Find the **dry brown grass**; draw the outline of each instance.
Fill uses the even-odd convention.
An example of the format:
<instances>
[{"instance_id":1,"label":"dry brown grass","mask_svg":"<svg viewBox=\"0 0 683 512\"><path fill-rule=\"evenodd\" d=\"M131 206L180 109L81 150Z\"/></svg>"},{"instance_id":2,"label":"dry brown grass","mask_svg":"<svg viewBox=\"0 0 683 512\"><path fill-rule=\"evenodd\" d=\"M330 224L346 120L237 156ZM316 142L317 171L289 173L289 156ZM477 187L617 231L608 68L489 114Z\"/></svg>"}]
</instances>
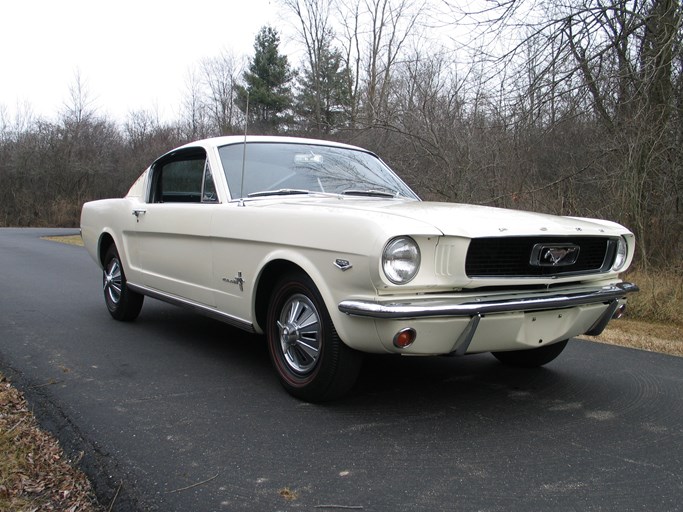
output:
<instances>
[{"instance_id":1,"label":"dry brown grass","mask_svg":"<svg viewBox=\"0 0 683 512\"><path fill-rule=\"evenodd\" d=\"M683 357L683 326L672 324L653 323L637 320L624 318L624 319L612 321L604 332L599 336L582 336L582 338L593 341L633 348Z\"/></svg>"},{"instance_id":2,"label":"dry brown grass","mask_svg":"<svg viewBox=\"0 0 683 512\"><path fill-rule=\"evenodd\" d=\"M635 283L640 287L640 292L629 296L628 316L632 318L652 323L662 323L667 325L671 324L683 327L683 268L670 270L654 270L646 271L637 269L629 272L624 279Z\"/></svg>"},{"instance_id":3,"label":"dry brown grass","mask_svg":"<svg viewBox=\"0 0 683 512\"><path fill-rule=\"evenodd\" d=\"M679 356L683 356L683 269L646 271L638 269L630 271L624 279L636 283L641 291L629 296L627 315L624 319L611 322L606 330L598 337L583 336L586 339L606 343Z\"/></svg>"},{"instance_id":4,"label":"dry brown grass","mask_svg":"<svg viewBox=\"0 0 683 512\"><path fill-rule=\"evenodd\" d=\"M21 512L46 511L55 510L73 512L90 512L99 510L90 483L84 474L73 467L71 461L66 460L63 453L56 440L39 428L22 395L0 373L0 510Z\"/></svg>"},{"instance_id":5,"label":"dry brown grass","mask_svg":"<svg viewBox=\"0 0 683 512\"><path fill-rule=\"evenodd\" d=\"M68 235L64 236L46 236L41 238L47 240L58 242L70 245L81 246L82 248L83 244L82 239L80 235Z\"/></svg>"}]
</instances>

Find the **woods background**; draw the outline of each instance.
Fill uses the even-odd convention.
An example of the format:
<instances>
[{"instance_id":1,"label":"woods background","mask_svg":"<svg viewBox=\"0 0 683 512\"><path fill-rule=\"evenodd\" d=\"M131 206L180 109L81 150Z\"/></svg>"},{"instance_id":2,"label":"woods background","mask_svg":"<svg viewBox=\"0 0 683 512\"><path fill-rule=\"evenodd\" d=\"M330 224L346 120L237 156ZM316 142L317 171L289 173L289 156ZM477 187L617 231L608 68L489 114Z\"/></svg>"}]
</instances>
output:
<instances>
[{"instance_id":1,"label":"woods background","mask_svg":"<svg viewBox=\"0 0 683 512\"><path fill-rule=\"evenodd\" d=\"M681 4L673 0L598 0L478 1L463 9L464 2L437 0L279 0L296 30L296 63L282 52L280 32L265 26L256 38L253 55L237 56L225 52L208 58L189 70L179 117L174 121L160 120L153 110L128 112L123 122L99 113L80 74L75 75L65 107L51 120L32 116L29 106L12 118L0 106L0 226L78 226L81 204L92 199L121 196L152 159L184 142L209 136L244 133L247 92L249 99L249 133L300 135L350 142L375 151L409 183L423 199L474 203L567 215L599 217L623 223L637 235L639 268L666 268L683 274L683 65Z\"/></svg>"}]
</instances>

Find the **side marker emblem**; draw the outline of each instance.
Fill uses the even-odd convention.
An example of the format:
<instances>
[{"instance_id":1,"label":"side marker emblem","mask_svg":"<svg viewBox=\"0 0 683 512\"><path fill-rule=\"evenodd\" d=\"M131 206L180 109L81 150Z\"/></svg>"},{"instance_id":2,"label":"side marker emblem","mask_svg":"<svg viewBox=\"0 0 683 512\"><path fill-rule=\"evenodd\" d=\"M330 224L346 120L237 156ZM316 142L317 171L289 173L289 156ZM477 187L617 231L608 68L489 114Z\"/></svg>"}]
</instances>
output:
<instances>
[{"instance_id":1,"label":"side marker emblem","mask_svg":"<svg viewBox=\"0 0 683 512\"><path fill-rule=\"evenodd\" d=\"M343 259L336 259L334 263L334 265L338 268L343 271L346 271L352 268L352 265L350 261Z\"/></svg>"},{"instance_id":2,"label":"side marker emblem","mask_svg":"<svg viewBox=\"0 0 683 512\"><path fill-rule=\"evenodd\" d=\"M243 286L245 282L242 276L242 272L238 272L238 275L233 279L226 278L222 278L222 281L232 284L237 284L239 287L240 291L243 291Z\"/></svg>"}]
</instances>

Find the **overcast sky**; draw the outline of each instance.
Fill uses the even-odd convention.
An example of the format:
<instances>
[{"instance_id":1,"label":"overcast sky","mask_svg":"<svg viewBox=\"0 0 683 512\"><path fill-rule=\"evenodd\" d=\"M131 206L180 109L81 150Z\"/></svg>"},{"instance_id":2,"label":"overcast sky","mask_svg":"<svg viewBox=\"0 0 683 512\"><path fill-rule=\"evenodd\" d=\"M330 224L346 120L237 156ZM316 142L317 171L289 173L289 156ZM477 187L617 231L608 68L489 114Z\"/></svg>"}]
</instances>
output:
<instances>
[{"instance_id":1,"label":"overcast sky","mask_svg":"<svg viewBox=\"0 0 683 512\"><path fill-rule=\"evenodd\" d=\"M10 117L14 117L18 105L29 104L33 113L41 117L53 119L62 111L69 98L69 87L75 83L75 77L78 72L98 112L123 122L130 111L156 109L162 118L174 119L179 116L181 99L190 67L225 50L233 52L237 56L253 54L254 39L259 29L268 23L283 32L276 0L121 0L104 2L100 0L7 0L0 6L0 107L4 106Z\"/></svg>"}]
</instances>

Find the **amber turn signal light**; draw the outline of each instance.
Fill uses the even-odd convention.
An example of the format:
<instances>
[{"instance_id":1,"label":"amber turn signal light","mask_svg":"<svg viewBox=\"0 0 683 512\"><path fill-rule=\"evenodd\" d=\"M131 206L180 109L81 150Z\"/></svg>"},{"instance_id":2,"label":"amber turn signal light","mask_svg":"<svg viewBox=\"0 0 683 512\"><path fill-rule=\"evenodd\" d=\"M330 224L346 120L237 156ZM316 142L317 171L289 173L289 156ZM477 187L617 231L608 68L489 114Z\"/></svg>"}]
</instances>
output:
<instances>
[{"instance_id":1,"label":"amber turn signal light","mask_svg":"<svg viewBox=\"0 0 683 512\"><path fill-rule=\"evenodd\" d=\"M416 337L416 333L415 329L411 328L405 328L397 332L393 339L393 343L395 347L400 348L405 348L411 345L415 341Z\"/></svg>"}]
</instances>

